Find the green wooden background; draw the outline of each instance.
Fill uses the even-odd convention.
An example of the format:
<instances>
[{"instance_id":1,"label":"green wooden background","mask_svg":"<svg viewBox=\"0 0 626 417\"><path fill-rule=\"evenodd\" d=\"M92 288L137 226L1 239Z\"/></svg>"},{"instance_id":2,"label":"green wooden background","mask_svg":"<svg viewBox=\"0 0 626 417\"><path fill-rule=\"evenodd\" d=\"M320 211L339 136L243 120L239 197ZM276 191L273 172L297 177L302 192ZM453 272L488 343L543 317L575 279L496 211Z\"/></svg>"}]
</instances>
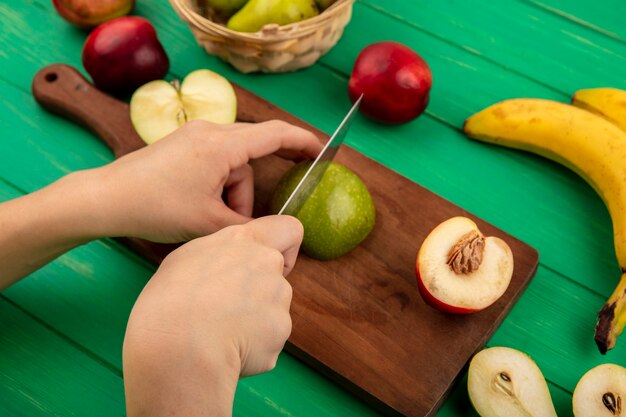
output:
<instances>
[{"instance_id":1,"label":"green wooden background","mask_svg":"<svg viewBox=\"0 0 626 417\"><path fill-rule=\"evenodd\" d=\"M349 105L345 88L355 57L364 46L379 40L397 40L417 50L429 63L435 77L428 113L412 123L395 127L377 125L360 116L351 135L350 146L538 248L541 264L531 285L489 343L522 349L534 358L545 374L559 415L571 416L571 394L579 378L590 368L606 361L626 365L626 338L604 358L598 352L593 341L594 316L616 284L619 272L613 251L610 218L600 199L579 177L557 165L531 155L470 141L460 131L464 118L501 98L532 96L566 101L576 89L601 86L626 87L626 3L620 0L437 0L363 0L356 3L352 20L339 44L315 66L289 75L243 75L201 50L165 0L139 0L136 13L152 20L172 62L170 77L180 77L197 68L211 68L327 132L333 129ZM0 416L124 416L121 348L126 321L133 302L155 268L115 242L104 239L77 249L0 294ZM89 133L40 109L30 95L30 82L36 70L49 63L64 62L81 68L80 53L86 34L63 21L55 14L50 0L0 0L0 201L14 198L37 189L74 170L98 166L113 160L110 152ZM289 355L283 354L274 372L241 381L236 397L235 416L271 416L376 415L374 411ZM474 416L463 379L440 411L439 416Z\"/></svg>"}]
</instances>

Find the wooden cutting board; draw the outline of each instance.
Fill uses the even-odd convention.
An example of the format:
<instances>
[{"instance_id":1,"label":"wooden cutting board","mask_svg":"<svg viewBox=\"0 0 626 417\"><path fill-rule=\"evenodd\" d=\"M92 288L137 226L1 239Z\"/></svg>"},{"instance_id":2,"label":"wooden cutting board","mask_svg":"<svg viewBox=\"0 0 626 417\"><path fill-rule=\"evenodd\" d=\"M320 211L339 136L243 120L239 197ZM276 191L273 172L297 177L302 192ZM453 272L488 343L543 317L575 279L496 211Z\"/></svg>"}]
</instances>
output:
<instances>
[{"instance_id":1,"label":"wooden cutting board","mask_svg":"<svg viewBox=\"0 0 626 417\"><path fill-rule=\"evenodd\" d=\"M372 195L377 211L376 226L367 240L350 254L332 261L316 261L301 254L296 267L289 277L294 293L291 309L293 328L286 350L386 414L414 416L433 416L442 404L456 379L474 353L483 347L515 303L536 271L539 257L536 250L433 193L388 169L345 145L335 159L352 169L364 180ZM445 314L425 305L418 292L415 275L415 258L422 241L435 226L448 218L461 215L472 218L486 235L498 236L509 244L514 254L515 271L509 288L500 300L484 311L466 316ZM32 87L35 98L45 108L84 125L100 137L118 157L144 146L130 122L128 105L102 93L90 84L73 68L59 64L43 68L34 78ZM235 85L238 101L238 121L260 122L272 119L281 119L312 131L323 141L329 140L326 134L248 91ZM270 156L255 161L255 216L263 215L275 184L292 163ZM126 244L155 263L159 263L174 246L125 239Z\"/></svg>"}]
</instances>

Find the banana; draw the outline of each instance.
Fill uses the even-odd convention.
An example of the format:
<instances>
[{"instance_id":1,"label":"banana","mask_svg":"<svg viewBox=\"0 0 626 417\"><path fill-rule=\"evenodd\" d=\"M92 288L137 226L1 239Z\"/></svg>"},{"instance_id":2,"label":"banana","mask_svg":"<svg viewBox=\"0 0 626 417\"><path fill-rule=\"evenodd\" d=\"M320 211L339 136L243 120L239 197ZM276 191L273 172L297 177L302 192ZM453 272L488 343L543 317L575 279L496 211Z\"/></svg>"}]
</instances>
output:
<instances>
[{"instance_id":1,"label":"banana","mask_svg":"<svg viewBox=\"0 0 626 417\"><path fill-rule=\"evenodd\" d=\"M595 88L593 89L586 89L577 91L572 98L572 104L583 109L590 111L601 116L615 124L624 131L626 131L626 91L614 88Z\"/></svg>"},{"instance_id":2,"label":"banana","mask_svg":"<svg viewBox=\"0 0 626 417\"><path fill-rule=\"evenodd\" d=\"M578 107L594 113L613 123L623 131L626 132L626 91L614 88L595 88L591 89L585 89L577 91L572 98L572 104ZM603 343L601 336L600 339L602 344L610 349L615 343L615 339L620 334L610 330L613 328L623 329L626 324L626 280L622 279L607 302L603 307L598 315L600 319L596 327L596 341L600 335L607 335L608 341ZM624 266L620 263L624 273Z\"/></svg>"},{"instance_id":3,"label":"banana","mask_svg":"<svg viewBox=\"0 0 626 417\"><path fill-rule=\"evenodd\" d=\"M616 290L599 313L595 334L596 343L603 354L613 347L626 322L626 162L626 133L612 123L597 115L570 105L548 100L536 99L512 99L495 104L466 119L464 130L467 135L478 140L532 152L560 163L571 169L585 179L601 197L606 205L613 221L614 243L618 262L622 270L622 275Z\"/></svg>"}]
</instances>

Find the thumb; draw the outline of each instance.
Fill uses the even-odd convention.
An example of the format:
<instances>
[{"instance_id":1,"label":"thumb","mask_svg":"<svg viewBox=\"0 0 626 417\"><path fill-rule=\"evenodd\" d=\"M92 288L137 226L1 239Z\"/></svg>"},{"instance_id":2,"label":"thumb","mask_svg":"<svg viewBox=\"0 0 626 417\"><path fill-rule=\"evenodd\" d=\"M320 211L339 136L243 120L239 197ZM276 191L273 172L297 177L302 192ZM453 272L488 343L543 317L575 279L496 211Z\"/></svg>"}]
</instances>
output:
<instances>
[{"instance_id":1,"label":"thumb","mask_svg":"<svg viewBox=\"0 0 626 417\"><path fill-rule=\"evenodd\" d=\"M280 251L284 257L284 266L283 275L288 275L295 265L299 249L303 238L304 230L300 221L295 217L283 215L276 215L259 218L249 222L246 226L252 233L256 241L264 245Z\"/></svg>"}]
</instances>

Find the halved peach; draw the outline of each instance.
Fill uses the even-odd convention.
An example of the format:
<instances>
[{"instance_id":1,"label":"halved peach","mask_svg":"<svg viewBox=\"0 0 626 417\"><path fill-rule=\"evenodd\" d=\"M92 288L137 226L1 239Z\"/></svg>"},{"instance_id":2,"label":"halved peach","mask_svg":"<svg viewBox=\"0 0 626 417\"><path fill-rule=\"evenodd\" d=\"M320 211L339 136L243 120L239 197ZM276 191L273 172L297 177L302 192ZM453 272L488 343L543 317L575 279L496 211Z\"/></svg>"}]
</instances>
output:
<instances>
[{"instance_id":1,"label":"halved peach","mask_svg":"<svg viewBox=\"0 0 626 417\"><path fill-rule=\"evenodd\" d=\"M426 237L419 251L416 262L417 281L419 290L426 303L442 311L465 314L480 311L491 305L503 295L510 283L513 271L513 255L506 242L496 237L484 237L474 222L464 217L454 217L440 224Z\"/></svg>"}]
</instances>

